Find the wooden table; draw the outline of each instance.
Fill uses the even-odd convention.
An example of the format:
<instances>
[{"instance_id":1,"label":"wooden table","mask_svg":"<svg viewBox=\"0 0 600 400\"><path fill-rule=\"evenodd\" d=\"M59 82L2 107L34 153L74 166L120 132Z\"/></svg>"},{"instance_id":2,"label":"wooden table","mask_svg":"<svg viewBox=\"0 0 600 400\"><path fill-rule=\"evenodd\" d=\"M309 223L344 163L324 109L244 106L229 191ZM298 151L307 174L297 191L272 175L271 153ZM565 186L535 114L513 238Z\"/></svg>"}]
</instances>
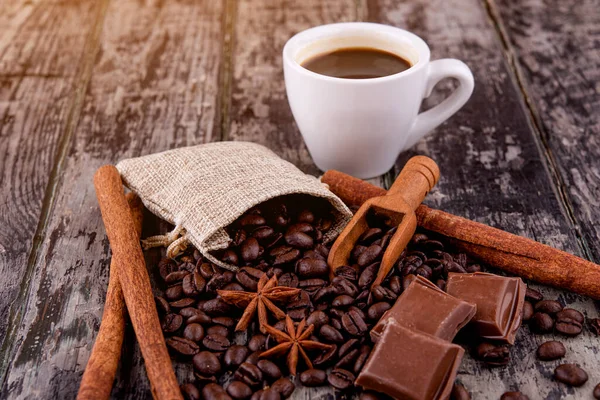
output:
<instances>
[{"instance_id":1,"label":"wooden table","mask_svg":"<svg viewBox=\"0 0 600 400\"><path fill-rule=\"evenodd\" d=\"M398 159L397 168L375 182L387 187L409 156L422 153L434 158L441 166L442 180L425 202L429 205L535 239L600 263L600 33L600 17L598 0L543 1L539 0L305 0L301 1L251 0L146 1L132 0L7 0L0 2L0 284L1 398L74 398L100 322L107 283L110 253L92 185L92 175L99 166L129 157L218 140L248 140L264 144L308 173L318 175L291 115L285 95L280 54L284 42L296 32L315 25L343 21L375 21L415 31L431 45L433 58L454 57L465 61L472 68L477 86L471 100L458 114ZM467 357L458 376L476 399L498 399L504 391L520 389L533 399L590 398L593 386L600 382L600 339L588 332L567 341L567 360L577 362L590 373L590 381L582 389L572 390L550 379L555 363L535 363L535 346L554 335L530 336L523 328L508 366L491 370ZM130 328L113 394L115 398L148 398L150 394L141 356ZM541 287L544 294L580 310L590 317L598 317L600 303L565 292ZM452 89L453 81L440 83L425 106L439 102ZM296 398L331 398L333 391L314 390L295 393ZM189 379L190 369L176 367L181 380ZM144 235L159 230L161 225L151 220ZM159 255L149 252L149 263Z\"/></svg>"}]
</instances>

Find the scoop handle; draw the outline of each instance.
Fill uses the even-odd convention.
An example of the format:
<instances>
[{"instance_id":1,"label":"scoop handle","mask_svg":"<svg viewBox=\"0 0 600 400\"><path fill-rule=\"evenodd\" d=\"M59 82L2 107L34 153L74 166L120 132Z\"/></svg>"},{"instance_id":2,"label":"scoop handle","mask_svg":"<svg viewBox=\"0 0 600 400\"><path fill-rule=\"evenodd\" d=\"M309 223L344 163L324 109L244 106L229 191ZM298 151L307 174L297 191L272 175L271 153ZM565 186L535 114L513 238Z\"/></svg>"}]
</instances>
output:
<instances>
[{"instance_id":1,"label":"scoop handle","mask_svg":"<svg viewBox=\"0 0 600 400\"><path fill-rule=\"evenodd\" d=\"M439 168L435 162L431 158L424 156L416 156L409 159L392 186L388 191L387 196L400 196L414 211L420 205L427 194L435 185L438 182L440 173Z\"/></svg>"}]
</instances>

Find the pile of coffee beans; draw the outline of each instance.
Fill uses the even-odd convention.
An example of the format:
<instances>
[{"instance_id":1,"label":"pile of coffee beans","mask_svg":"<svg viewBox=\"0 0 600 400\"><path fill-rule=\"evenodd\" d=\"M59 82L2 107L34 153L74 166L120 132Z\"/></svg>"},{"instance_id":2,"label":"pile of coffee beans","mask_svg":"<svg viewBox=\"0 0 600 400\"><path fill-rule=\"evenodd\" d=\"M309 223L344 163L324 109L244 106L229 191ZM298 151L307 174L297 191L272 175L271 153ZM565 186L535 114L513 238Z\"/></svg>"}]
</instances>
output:
<instances>
[{"instance_id":1,"label":"pile of coffee beans","mask_svg":"<svg viewBox=\"0 0 600 400\"><path fill-rule=\"evenodd\" d=\"M232 241L228 248L213 255L226 263L239 267L237 273L220 268L206 260L197 250L190 248L176 259L161 259L157 269L163 286L156 302L168 348L175 359L193 366L193 374L180 387L186 399L287 399L299 384L307 387L330 386L342 392L351 390L362 399L381 399L387 396L354 387L354 383L372 349L369 331L414 279L420 274L444 290L449 272L461 273L483 271L479 264L471 262L465 254L448 251L444 243L422 232L415 234L397 263L382 283L372 288L384 252L396 228L386 217L372 213L368 215L369 228L359 239L352 252L348 265L338 268L332 278L326 261L331 243L322 242L334 222L329 204L310 197L291 195L268 201L244 214L226 229ZM296 324L303 319L315 326L311 340L331 344L330 351L309 353L313 368L308 368L300 358L297 376L290 378L285 356L266 359L260 357L261 353L277 345L275 338L260 332L256 316L246 332L233 332L244 310L227 303L217 294L217 290L257 292L259 278L277 276L279 285L300 289L297 298L279 306ZM529 320L533 331L547 332L552 329L570 336L578 334L584 321L577 311L563 308L559 303L544 301L537 292L529 291L523 320ZM509 347L482 342L474 348L475 356L491 366L507 365L509 359ZM581 382L581 374L570 367L557 368L556 380ZM538 352L540 359L557 357L558 345L548 344ZM457 382L453 392L454 399L470 399L469 392ZM269 324L278 330L286 331L284 321L277 321L269 314Z\"/></svg>"}]
</instances>

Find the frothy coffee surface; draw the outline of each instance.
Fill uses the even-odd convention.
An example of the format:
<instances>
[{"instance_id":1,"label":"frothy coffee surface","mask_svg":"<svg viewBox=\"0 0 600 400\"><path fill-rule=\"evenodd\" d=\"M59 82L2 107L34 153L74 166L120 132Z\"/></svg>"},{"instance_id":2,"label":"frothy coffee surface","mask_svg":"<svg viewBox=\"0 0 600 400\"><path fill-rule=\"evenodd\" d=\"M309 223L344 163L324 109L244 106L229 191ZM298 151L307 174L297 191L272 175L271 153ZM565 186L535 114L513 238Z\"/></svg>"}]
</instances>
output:
<instances>
[{"instance_id":1,"label":"frothy coffee surface","mask_svg":"<svg viewBox=\"0 0 600 400\"><path fill-rule=\"evenodd\" d=\"M313 56L301 64L305 68L313 72L324 75L333 77L351 79L364 79L377 78L392 75L409 69L411 65L408 61L395 54L378 49L372 48L357 47L355 48L343 48Z\"/></svg>"}]
</instances>

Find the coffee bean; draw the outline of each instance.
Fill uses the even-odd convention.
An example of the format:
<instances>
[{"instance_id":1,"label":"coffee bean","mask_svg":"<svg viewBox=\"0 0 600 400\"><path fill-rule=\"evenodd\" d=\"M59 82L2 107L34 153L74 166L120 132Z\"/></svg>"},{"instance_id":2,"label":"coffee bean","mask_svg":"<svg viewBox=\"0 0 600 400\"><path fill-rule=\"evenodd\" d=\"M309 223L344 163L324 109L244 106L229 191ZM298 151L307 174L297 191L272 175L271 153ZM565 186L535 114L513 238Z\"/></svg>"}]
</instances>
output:
<instances>
[{"instance_id":1,"label":"coffee bean","mask_svg":"<svg viewBox=\"0 0 600 400\"><path fill-rule=\"evenodd\" d=\"M336 318L331 318L330 321L329 325L330 325L334 328L339 331L341 331L342 327L341 320Z\"/></svg>"},{"instance_id":2,"label":"coffee bean","mask_svg":"<svg viewBox=\"0 0 600 400\"><path fill-rule=\"evenodd\" d=\"M274 257L273 266L282 265L294 262L299 258L301 254L300 250L294 248L289 246L281 246L273 248L270 252L270 256Z\"/></svg>"},{"instance_id":3,"label":"coffee bean","mask_svg":"<svg viewBox=\"0 0 600 400\"><path fill-rule=\"evenodd\" d=\"M226 391L232 398L238 400L242 400L247 399L251 397L253 393L250 387L244 383L239 381L232 381L227 387Z\"/></svg>"},{"instance_id":4,"label":"coffee bean","mask_svg":"<svg viewBox=\"0 0 600 400\"><path fill-rule=\"evenodd\" d=\"M375 263L366 267L361 273L359 277L358 283L358 287L363 288L369 287L372 284L376 277L377 273L379 269L380 263Z\"/></svg>"},{"instance_id":5,"label":"coffee bean","mask_svg":"<svg viewBox=\"0 0 600 400\"><path fill-rule=\"evenodd\" d=\"M189 307L194 305L195 304L195 300L191 298L184 298L177 300L169 303L171 308L179 309Z\"/></svg>"},{"instance_id":6,"label":"coffee bean","mask_svg":"<svg viewBox=\"0 0 600 400\"><path fill-rule=\"evenodd\" d=\"M274 235L275 231L272 227L268 226L262 226L257 228L252 231L251 236L255 238L260 242L263 242L268 239L272 236Z\"/></svg>"},{"instance_id":7,"label":"coffee bean","mask_svg":"<svg viewBox=\"0 0 600 400\"><path fill-rule=\"evenodd\" d=\"M340 307L344 308L350 306L354 301L354 299L348 295L343 295L337 296L332 302L332 306L335 307Z\"/></svg>"},{"instance_id":8,"label":"coffee bean","mask_svg":"<svg viewBox=\"0 0 600 400\"><path fill-rule=\"evenodd\" d=\"M223 326L229 328L233 328L237 323L233 318L224 316L218 316L220 317L215 317L212 319L212 323Z\"/></svg>"},{"instance_id":9,"label":"coffee bean","mask_svg":"<svg viewBox=\"0 0 600 400\"><path fill-rule=\"evenodd\" d=\"M162 279L165 280L167 275L169 274L177 269L177 266L175 262L169 258L164 258L159 261L158 265L159 273Z\"/></svg>"},{"instance_id":10,"label":"coffee bean","mask_svg":"<svg viewBox=\"0 0 600 400\"><path fill-rule=\"evenodd\" d=\"M506 365L509 361L509 350L507 346L496 346L490 343L484 342L477 346L476 350L476 354L477 358L483 361L490 366L501 366Z\"/></svg>"},{"instance_id":11,"label":"coffee bean","mask_svg":"<svg viewBox=\"0 0 600 400\"><path fill-rule=\"evenodd\" d=\"M596 335L596 336L600 336L600 318L593 318L595 319L590 319L588 320L588 324L590 331Z\"/></svg>"},{"instance_id":12,"label":"coffee bean","mask_svg":"<svg viewBox=\"0 0 600 400\"><path fill-rule=\"evenodd\" d=\"M538 312L542 312L553 315L557 313L563 309L563 307L559 302L551 300L543 300L536 303L534 309Z\"/></svg>"},{"instance_id":13,"label":"coffee bean","mask_svg":"<svg viewBox=\"0 0 600 400\"><path fill-rule=\"evenodd\" d=\"M574 364L562 364L555 368L554 373L554 378L559 381L571 386L579 387L586 383L588 379L588 376L586 372L578 366Z\"/></svg>"},{"instance_id":14,"label":"coffee bean","mask_svg":"<svg viewBox=\"0 0 600 400\"><path fill-rule=\"evenodd\" d=\"M216 335L226 337L230 336L229 335L229 331L226 326L218 325L212 325L214 326L210 326L206 331L206 335Z\"/></svg>"},{"instance_id":15,"label":"coffee bean","mask_svg":"<svg viewBox=\"0 0 600 400\"><path fill-rule=\"evenodd\" d=\"M253 352L248 356L244 362L247 363L251 364L256 365L260 359L260 354L264 351L257 351Z\"/></svg>"},{"instance_id":16,"label":"coffee bean","mask_svg":"<svg viewBox=\"0 0 600 400\"><path fill-rule=\"evenodd\" d=\"M310 249L314 244L313 238L307 234L300 231L289 231L284 235L284 239L288 245L298 249Z\"/></svg>"},{"instance_id":17,"label":"coffee bean","mask_svg":"<svg viewBox=\"0 0 600 400\"><path fill-rule=\"evenodd\" d=\"M212 317L221 316L226 314L232 311L232 307L219 297L206 301L203 305L202 310L207 314Z\"/></svg>"},{"instance_id":18,"label":"coffee bean","mask_svg":"<svg viewBox=\"0 0 600 400\"><path fill-rule=\"evenodd\" d=\"M367 332L368 328L361 314L360 310L353 309L355 310L351 310L342 316L341 323L344 329L351 335L355 336L362 335Z\"/></svg>"},{"instance_id":19,"label":"coffee bean","mask_svg":"<svg viewBox=\"0 0 600 400\"><path fill-rule=\"evenodd\" d=\"M358 289L354 283L344 277L336 276L331 282L333 287L338 294L345 294L351 297L356 297L359 292Z\"/></svg>"},{"instance_id":20,"label":"coffee bean","mask_svg":"<svg viewBox=\"0 0 600 400\"><path fill-rule=\"evenodd\" d=\"M173 336L173 337L166 339L166 345L172 350L181 355L186 356L191 356L199 352L200 350L199 346L194 342L188 339L181 337Z\"/></svg>"},{"instance_id":21,"label":"coffee bean","mask_svg":"<svg viewBox=\"0 0 600 400\"><path fill-rule=\"evenodd\" d=\"M333 344L329 349L324 351L318 356L314 359L313 364L313 365L318 366L325 366L331 364L332 364L335 359L338 350L337 345Z\"/></svg>"},{"instance_id":22,"label":"coffee bean","mask_svg":"<svg viewBox=\"0 0 600 400\"><path fill-rule=\"evenodd\" d=\"M359 349L353 349L349 351L335 363L334 367L339 368L339 367L343 367L348 365L352 366L359 355L360 353Z\"/></svg>"},{"instance_id":23,"label":"coffee bean","mask_svg":"<svg viewBox=\"0 0 600 400\"><path fill-rule=\"evenodd\" d=\"M266 389L260 390L254 393L250 400L279 400L281 399L281 395L276 391L271 388Z\"/></svg>"},{"instance_id":24,"label":"coffee bean","mask_svg":"<svg viewBox=\"0 0 600 400\"><path fill-rule=\"evenodd\" d=\"M350 266L341 266L336 269L334 273L335 273L336 277L342 277L350 281L355 282L358 278L358 271L357 269Z\"/></svg>"},{"instance_id":25,"label":"coffee bean","mask_svg":"<svg viewBox=\"0 0 600 400\"><path fill-rule=\"evenodd\" d=\"M250 351L247 346L239 345L231 345L225 352L223 358L223 362L226 367L231 369L236 368L244 362L249 355Z\"/></svg>"},{"instance_id":26,"label":"coffee bean","mask_svg":"<svg viewBox=\"0 0 600 400\"><path fill-rule=\"evenodd\" d=\"M188 383L180 386L180 390L185 400L201 400L201 394L197 387L193 384L192 383Z\"/></svg>"},{"instance_id":27,"label":"coffee bean","mask_svg":"<svg viewBox=\"0 0 600 400\"><path fill-rule=\"evenodd\" d=\"M320 335L324 340L329 342L340 343L344 341L344 339L341 333L337 329L327 323L320 328L319 333Z\"/></svg>"},{"instance_id":28,"label":"coffee bean","mask_svg":"<svg viewBox=\"0 0 600 400\"><path fill-rule=\"evenodd\" d=\"M215 273L210 280L206 283L206 287L205 289L207 293L215 294L217 290L222 290L230 281L228 274L222 273L224 274ZM226 272L231 273L230 270Z\"/></svg>"},{"instance_id":29,"label":"coffee bean","mask_svg":"<svg viewBox=\"0 0 600 400\"><path fill-rule=\"evenodd\" d=\"M329 323L329 317L325 312L321 311L313 311L309 316L306 321L307 325L314 325L314 330L318 332L322 325Z\"/></svg>"},{"instance_id":30,"label":"coffee bean","mask_svg":"<svg viewBox=\"0 0 600 400\"><path fill-rule=\"evenodd\" d=\"M389 285L390 290L391 290L397 295L399 295L402 291L402 281L400 277L396 275L395 275L390 278Z\"/></svg>"},{"instance_id":31,"label":"coffee bean","mask_svg":"<svg viewBox=\"0 0 600 400\"><path fill-rule=\"evenodd\" d=\"M383 231L379 228L375 227L373 228L367 229L359 238L357 242L361 244L362 245L369 245L374 241L382 237L383 235Z\"/></svg>"},{"instance_id":32,"label":"coffee bean","mask_svg":"<svg viewBox=\"0 0 600 400\"><path fill-rule=\"evenodd\" d=\"M579 335L582 331L582 324L576 320L563 316L561 319L557 318L555 325L555 330L560 333L567 336L575 336Z\"/></svg>"},{"instance_id":33,"label":"coffee bean","mask_svg":"<svg viewBox=\"0 0 600 400\"><path fill-rule=\"evenodd\" d=\"M371 290L372 295L375 300L378 301L394 302L396 300L397 296L395 292L380 285L375 285Z\"/></svg>"},{"instance_id":34,"label":"coffee bean","mask_svg":"<svg viewBox=\"0 0 600 400\"><path fill-rule=\"evenodd\" d=\"M204 337L204 330L202 326L200 324L196 323L191 323L186 326L184 330L183 335L185 338L195 342L200 342Z\"/></svg>"},{"instance_id":35,"label":"coffee bean","mask_svg":"<svg viewBox=\"0 0 600 400\"><path fill-rule=\"evenodd\" d=\"M360 256L367 248L367 246L357 245L356 245L351 252L351 254L350 259L356 261Z\"/></svg>"},{"instance_id":36,"label":"coffee bean","mask_svg":"<svg viewBox=\"0 0 600 400\"><path fill-rule=\"evenodd\" d=\"M280 378L271 385L271 389L277 391L283 399L284 398L288 398L293 393L295 389L295 385L292 383L290 379L286 378Z\"/></svg>"},{"instance_id":37,"label":"coffee bean","mask_svg":"<svg viewBox=\"0 0 600 400\"><path fill-rule=\"evenodd\" d=\"M385 312L391 308L390 304L386 302L378 302L369 307L367 311L367 316L370 320L374 321L378 321L383 315Z\"/></svg>"},{"instance_id":38,"label":"coffee bean","mask_svg":"<svg viewBox=\"0 0 600 400\"><path fill-rule=\"evenodd\" d=\"M237 273L235 277L238 282L245 288L249 291L255 292L257 291L258 281L264 272L258 269L250 267L242 267Z\"/></svg>"},{"instance_id":39,"label":"coffee bean","mask_svg":"<svg viewBox=\"0 0 600 400\"><path fill-rule=\"evenodd\" d=\"M155 302L157 309L157 311L161 314L165 315L170 313L170 306L166 299L160 296L156 296L155 298Z\"/></svg>"},{"instance_id":40,"label":"coffee bean","mask_svg":"<svg viewBox=\"0 0 600 400\"><path fill-rule=\"evenodd\" d=\"M517 391L511 391L513 392L508 392L504 393L501 397L501 400L529 400L529 397L522 393Z\"/></svg>"},{"instance_id":41,"label":"coffee bean","mask_svg":"<svg viewBox=\"0 0 600 400\"><path fill-rule=\"evenodd\" d=\"M257 366L261 371L265 379L272 381L276 380L282 377L282 372L276 364L268 360L265 359L258 361Z\"/></svg>"},{"instance_id":42,"label":"coffee bean","mask_svg":"<svg viewBox=\"0 0 600 400\"><path fill-rule=\"evenodd\" d=\"M225 351L230 345L229 340L224 336L216 334L213 335L209 334L204 337L202 343L206 349L217 351Z\"/></svg>"},{"instance_id":43,"label":"coffee bean","mask_svg":"<svg viewBox=\"0 0 600 400\"><path fill-rule=\"evenodd\" d=\"M334 368L329 374L327 378L330 385L337 389L342 390L348 389L348 388L352 387L355 379L354 375L349 371L339 368Z\"/></svg>"},{"instance_id":44,"label":"coffee bean","mask_svg":"<svg viewBox=\"0 0 600 400\"><path fill-rule=\"evenodd\" d=\"M359 354L354 364L353 371L355 374L359 374L363 367L370 354L371 350L371 347L367 345L362 345L359 350Z\"/></svg>"},{"instance_id":45,"label":"coffee bean","mask_svg":"<svg viewBox=\"0 0 600 400\"><path fill-rule=\"evenodd\" d=\"M409 275L404 276L402 280L402 289L403 291L407 289L412 282L416 279L416 275L412 274L407 274Z\"/></svg>"},{"instance_id":46,"label":"coffee bean","mask_svg":"<svg viewBox=\"0 0 600 400\"><path fill-rule=\"evenodd\" d=\"M238 266L239 260L238 256L235 251L231 250L232 249L228 249L226 250L225 250L221 258L221 261L225 263L234 265Z\"/></svg>"},{"instance_id":47,"label":"coffee bean","mask_svg":"<svg viewBox=\"0 0 600 400\"><path fill-rule=\"evenodd\" d=\"M198 269L198 271L203 278L207 280L212 278L215 272L215 268L212 264L208 263L202 263Z\"/></svg>"},{"instance_id":48,"label":"coffee bean","mask_svg":"<svg viewBox=\"0 0 600 400\"><path fill-rule=\"evenodd\" d=\"M163 331L167 333L171 333L175 332L182 326L183 322L183 317L180 315L171 313L166 315L163 319L161 326Z\"/></svg>"},{"instance_id":49,"label":"coffee bean","mask_svg":"<svg viewBox=\"0 0 600 400\"><path fill-rule=\"evenodd\" d=\"M543 361L548 361L555 360L561 358L565 355L566 351L565 347L561 342L557 341L548 341L543 343L538 347L537 352L537 358Z\"/></svg>"},{"instance_id":50,"label":"coffee bean","mask_svg":"<svg viewBox=\"0 0 600 400\"><path fill-rule=\"evenodd\" d=\"M596 385L593 391L593 397L596 399L600 399L600 383L597 385Z\"/></svg>"},{"instance_id":51,"label":"coffee bean","mask_svg":"<svg viewBox=\"0 0 600 400\"><path fill-rule=\"evenodd\" d=\"M221 365L216 355L208 351L201 351L193 357L192 361L195 369L197 371L202 375L209 376L218 374L221 370Z\"/></svg>"},{"instance_id":52,"label":"coffee bean","mask_svg":"<svg viewBox=\"0 0 600 400\"><path fill-rule=\"evenodd\" d=\"M251 337L251 338L248 343L248 348L253 352L265 349L265 345L267 337L265 335L261 334L256 334Z\"/></svg>"},{"instance_id":53,"label":"coffee bean","mask_svg":"<svg viewBox=\"0 0 600 400\"><path fill-rule=\"evenodd\" d=\"M240 226L247 228L260 226L266 224L266 221L264 217L258 214L257 214L248 213L244 215L239 219Z\"/></svg>"},{"instance_id":54,"label":"coffee bean","mask_svg":"<svg viewBox=\"0 0 600 400\"><path fill-rule=\"evenodd\" d=\"M522 315L522 321L529 321L533 315L534 314L534 310L532 305L529 301L525 301L523 306Z\"/></svg>"},{"instance_id":55,"label":"coffee bean","mask_svg":"<svg viewBox=\"0 0 600 400\"><path fill-rule=\"evenodd\" d=\"M173 301L177 300L183 297L183 291L182 286L181 284L177 284L166 289L165 294L165 296L168 300Z\"/></svg>"},{"instance_id":56,"label":"coffee bean","mask_svg":"<svg viewBox=\"0 0 600 400\"><path fill-rule=\"evenodd\" d=\"M240 252L242 259L246 262L251 262L255 260L260 256L262 248L259 244L257 238L251 237L245 240L240 246Z\"/></svg>"},{"instance_id":57,"label":"coffee bean","mask_svg":"<svg viewBox=\"0 0 600 400\"><path fill-rule=\"evenodd\" d=\"M297 288L299 283L299 281L298 277L294 273L288 272L289 273L285 273L278 279L279 286L284 286L293 288Z\"/></svg>"},{"instance_id":58,"label":"coffee bean","mask_svg":"<svg viewBox=\"0 0 600 400\"><path fill-rule=\"evenodd\" d=\"M357 264L362 267L366 266L373 263L382 253L382 247L378 245L374 244L369 246L366 250L363 251L357 259Z\"/></svg>"},{"instance_id":59,"label":"coffee bean","mask_svg":"<svg viewBox=\"0 0 600 400\"><path fill-rule=\"evenodd\" d=\"M202 311L191 307L180 310L180 314L186 318L186 324L198 323L201 324L211 324L212 319ZM184 310L190 310L189 311Z\"/></svg>"},{"instance_id":60,"label":"coffee bean","mask_svg":"<svg viewBox=\"0 0 600 400\"><path fill-rule=\"evenodd\" d=\"M471 398L470 394L469 393L465 387L460 383L459 382L455 382L451 393L450 400L470 400Z\"/></svg>"},{"instance_id":61,"label":"coffee bean","mask_svg":"<svg viewBox=\"0 0 600 400\"><path fill-rule=\"evenodd\" d=\"M189 272L184 270L185 271L176 271L172 272L166 276L164 280L167 284L171 285L182 282L183 279L188 275L189 275Z\"/></svg>"},{"instance_id":62,"label":"coffee bean","mask_svg":"<svg viewBox=\"0 0 600 400\"><path fill-rule=\"evenodd\" d=\"M261 370L255 365L245 362L238 367L238 368L234 375L234 378L247 384L251 386L256 386L260 384L263 378Z\"/></svg>"},{"instance_id":63,"label":"coffee bean","mask_svg":"<svg viewBox=\"0 0 600 400\"><path fill-rule=\"evenodd\" d=\"M215 383L208 383L202 390L202 395L205 400L231 400L231 398L221 386Z\"/></svg>"},{"instance_id":64,"label":"coffee bean","mask_svg":"<svg viewBox=\"0 0 600 400\"><path fill-rule=\"evenodd\" d=\"M554 324L554 320L550 316L549 314L541 312L536 312L533 316L530 321L530 327L534 332L541 333L545 333L550 332L553 328Z\"/></svg>"},{"instance_id":65,"label":"coffee bean","mask_svg":"<svg viewBox=\"0 0 600 400\"><path fill-rule=\"evenodd\" d=\"M325 382L327 378L327 374L324 370L316 369L308 369L300 374L299 379L301 383L305 386L309 387L313 387L322 386Z\"/></svg>"},{"instance_id":66,"label":"coffee bean","mask_svg":"<svg viewBox=\"0 0 600 400\"><path fill-rule=\"evenodd\" d=\"M303 258L296 263L296 272L300 278L304 279L311 278L317 278L325 276L329 274L329 268L326 261L321 259L307 258Z\"/></svg>"}]
</instances>

